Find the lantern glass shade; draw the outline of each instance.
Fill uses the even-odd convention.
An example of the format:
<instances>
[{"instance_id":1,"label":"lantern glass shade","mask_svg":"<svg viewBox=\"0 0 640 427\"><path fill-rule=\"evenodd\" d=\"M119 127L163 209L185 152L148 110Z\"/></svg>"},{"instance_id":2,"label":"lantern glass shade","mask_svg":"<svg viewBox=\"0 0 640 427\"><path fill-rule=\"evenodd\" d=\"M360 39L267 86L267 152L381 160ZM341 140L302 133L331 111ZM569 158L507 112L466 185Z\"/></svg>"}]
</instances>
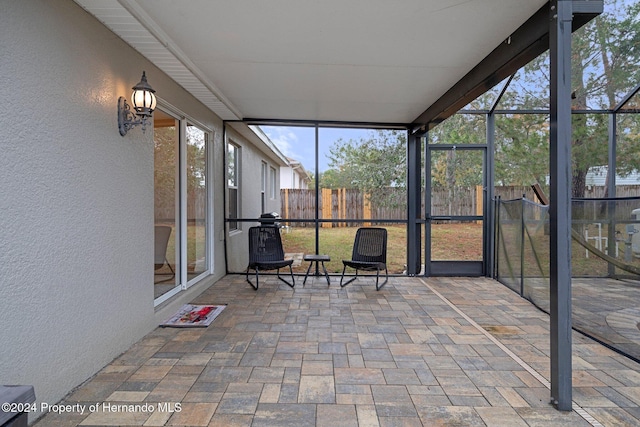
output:
<instances>
[{"instance_id":1,"label":"lantern glass shade","mask_svg":"<svg viewBox=\"0 0 640 427\"><path fill-rule=\"evenodd\" d=\"M132 103L137 114L151 115L156 106L156 98L153 92L145 90L134 90L132 94Z\"/></svg>"},{"instance_id":2,"label":"lantern glass shade","mask_svg":"<svg viewBox=\"0 0 640 427\"><path fill-rule=\"evenodd\" d=\"M156 98L154 94L155 90L148 84L144 70L143 72L141 81L132 88L133 89L132 98L131 98L134 109L138 115L150 116L155 108L156 106Z\"/></svg>"}]
</instances>

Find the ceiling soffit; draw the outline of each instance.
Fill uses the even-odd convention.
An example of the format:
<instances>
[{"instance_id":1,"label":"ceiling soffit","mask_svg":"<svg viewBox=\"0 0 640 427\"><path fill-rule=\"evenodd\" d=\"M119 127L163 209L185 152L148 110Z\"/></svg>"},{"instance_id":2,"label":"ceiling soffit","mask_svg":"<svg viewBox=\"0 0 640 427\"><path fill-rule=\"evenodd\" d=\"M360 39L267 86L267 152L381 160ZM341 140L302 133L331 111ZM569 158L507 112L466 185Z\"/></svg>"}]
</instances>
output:
<instances>
[{"instance_id":1,"label":"ceiling soffit","mask_svg":"<svg viewBox=\"0 0 640 427\"><path fill-rule=\"evenodd\" d=\"M409 0L401 4L384 0L348 1L327 0L320 6L288 0L275 0L268 5L240 0L233 2L154 0L74 0L224 120L242 120L251 117L268 121L399 124L406 123L415 128L444 120L548 48L548 3L542 0L486 0L470 2L455 0ZM603 5L599 0L581 1L573 0L577 27L598 14L594 10ZM483 28L492 23L495 28Z\"/></svg>"}]
</instances>

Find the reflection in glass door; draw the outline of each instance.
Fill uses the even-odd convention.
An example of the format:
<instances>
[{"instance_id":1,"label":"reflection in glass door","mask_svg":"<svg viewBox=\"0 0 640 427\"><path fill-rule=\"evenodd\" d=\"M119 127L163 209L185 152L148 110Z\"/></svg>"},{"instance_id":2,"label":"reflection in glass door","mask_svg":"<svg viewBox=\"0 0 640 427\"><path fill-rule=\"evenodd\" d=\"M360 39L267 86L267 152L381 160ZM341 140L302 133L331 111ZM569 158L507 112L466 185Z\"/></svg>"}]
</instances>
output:
<instances>
[{"instance_id":1,"label":"reflection in glass door","mask_svg":"<svg viewBox=\"0 0 640 427\"><path fill-rule=\"evenodd\" d=\"M186 131L186 137L187 165L186 169L187 205L186 213L187 219L187 234L186 238L187 244L187 280L191 280L208 271L209 267L209 262L207 242L208 219L207 198L208 181L207 172L207 133L192 124L187 124Z\"/></svg>"},{"instance_id":2,"label":"reflection in glass door","mask_svg":"<svg viewBox=\"0 0 640 427\"><path fill-rule=\"evenodd\" d=\"M209 133L197 126L175 118L167 113L157 109L154 118L154 180L155 249L154 302L157 306L181 290L186 288L211 270L211 256L209 222L209 204L208 149Z\"/></svg>"},{"instance_id":3,"label":"reflection in glass door","mask_svg":"<svg viewBox=\"0 0 640 427\"><path fill-rule=\"evenodd\" d=\"M178 162L179 154L179 121L160 110L156 110L154 117L154 222L155 226L154 277L154 299L166 299L180 290L180 232L178 219L179 193L177 176L179 168Z\"/></svg>"},{"instance_id":4,"label":"reflection in glass door","mask_svg":"<svg viewBox=\"0 0 640 427\"><path fill-rule=\"evenodd\" d=\"M485 148L476 146L448 146L441 145L427 147L427 164L429 168L429 180L427 184L427 203L428 209L426 229L426 274L430 276L438 275L461 276L479 276L484 274L484 224L486 200L485 191Z\"/></svg>"}]
</instances>

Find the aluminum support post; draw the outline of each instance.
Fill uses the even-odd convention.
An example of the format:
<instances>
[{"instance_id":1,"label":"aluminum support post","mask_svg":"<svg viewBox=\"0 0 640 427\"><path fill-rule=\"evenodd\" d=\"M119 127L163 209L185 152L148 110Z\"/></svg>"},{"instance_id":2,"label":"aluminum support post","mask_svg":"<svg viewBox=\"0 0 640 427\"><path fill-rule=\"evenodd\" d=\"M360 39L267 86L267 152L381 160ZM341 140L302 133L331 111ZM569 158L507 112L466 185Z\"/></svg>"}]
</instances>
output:
<instances>
[{"instance_id":1,"label":"aluminum support post","mask_svg":"<svg viewBox=\"0 0 640 427\"><path fill-rule=\"evenodd\" d=\"M420 200L421 192L421 150L422 134L416 133L412 133L408 130L407 135L407 217L407 275L414 276L420 273L421 267L421 229L420 224L421 214L420 210L421 206Z\"/></svg>"},{"instance_id":2,"label":"aluminum support post","mask_svg":"<svg viewBox=\"0 0 640 427\"><path fill-rule=\"evenodd\" d=\"M320 224L319 221L319 202L320 198L319 165L319 128L317 124L315 126L315 172L315 210L314 214L315 224L315 254L318 255L319 253L319 238L320 240L319 231ZM315 276L319 275L318 263L316 261L315 272Z\"/></svg>"},{"instance_id":3,"label":"aluminum support post","mask_svg":"<svg viewBox=\"0 0 640 427\"><path fill-rule=\"evenodd\" d=\"M551 0L550 5L550 196L550 309L551 402L559 411L572 411L572 358L571 321L572 308L571 301L571 141L572 137L571 124L571 33L573 8L571 0Z\"/></svg>"},{"instance_id":4,"label":"aluminum support post","mask_svg":"<svg viewBox=\"0 0 640 427\"><path fill-rule=\"evenodd\" d=\"M617 160L616 156L617 144L617 114L614 112L609 114L608 129L608 153L607 188L608 198L616 198L616 180ZM607 201L607 215L609 220L608 229L608 237L607 241L608 245L607 250L608 254L615 257L617 256L615 248L617 244L615 231L616 221L615 223L617 205L615 201ZM608 263L608 277L613 277L615 274L615 265Z\"/></svg>"},{"instance_id":5,"label":"aluminum support post","mask_svg":"<svg viewBox=\"0 0 640 427\"><path fill-rule=\"evenodd\" d=\"M486 158L486 162L484 166L485 176L485 180L483 183L485 189L484 194L484 219L483 219L485 242L485 246L483 251L485 263L485 276L492 277L493 275L495 260L494 256L495 250L495 240L491 237L495 235L495 205L494 200L495 172L495 114L492 112L486 115L486 141L487 145Z\"/></svg>"}]
</instances>

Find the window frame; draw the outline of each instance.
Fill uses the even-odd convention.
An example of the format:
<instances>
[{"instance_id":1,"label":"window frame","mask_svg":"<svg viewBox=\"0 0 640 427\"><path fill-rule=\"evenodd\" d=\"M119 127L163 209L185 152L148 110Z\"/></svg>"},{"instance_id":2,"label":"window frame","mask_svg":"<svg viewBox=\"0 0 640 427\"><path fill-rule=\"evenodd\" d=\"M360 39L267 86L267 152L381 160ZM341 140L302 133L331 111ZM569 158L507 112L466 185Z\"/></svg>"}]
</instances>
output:
<instances>
[{"instance_id":1,"label":"window frame","mask_svg":"<svg viewBox=\"0 0 640 427\"><path fill-rule=\"evenodd\" d=\"M241 218L240 197L241 164L240 160L241 156L241 146L230 140L227 143L227 192L228 196L227 205L227 225L229 233L241 230L241 226L239 221L232 221ZM230 151L233 150L233 155Z\"/></svg>"},{"instance_id":2,"label":"window frame","mask_svg":"<svg viewBox=\"0 0 640 427\"><path fill-rule=\"evenodd\" d=\"M204 172L204 178L205 184L204 195L205 199L204 208L205 213L203 219L205 222L205 249L204 260L206 268L202 271L190 277L185 264L184 272L187 276L185 282L186 284L185 289L189 287L207 275L213 272L212 239L212 231L213 218L211 214L213 197L211 181L212 172L211 145L213 138L212 132L202 125L190 118L186 118L180 122L184 122L184 155L185 163L181 177L185 182L183 190L184 200L184 220L183 229L188 230L188 223L190 219L188 209L189 203L187 199L189 192L188 183L186 177L187 171L191 168L188 151L189 139L187 130L190 126L197 129L203 134L204 142L204 154L203 159L205 163ZM184 244L184 255L187 265L190 261L188 257L189 236L187 232L183 238Z\"/></svg>"},{"instance_id":3,"label":"window frame","mask_svg":"<svg viewBox=\"0 0 640 427\"><path fill-rule=\"evenodd\" d=\"M266 201L267 191L268 165L266 161L262 160L261 163L261 209L262 213L266 212Z\"/></svg>"},{"instance_id":4,"label":"window frame","mask_svg":"<svg viewBox=\"0 0 640 427\"><path fill-rule=\"evenodd\" d=\"M277 195L277 180L276 169L272 166L270 166L269 174L270 192L270 198L271 200L275 200Z\"/></svg>"}]
</instances>

